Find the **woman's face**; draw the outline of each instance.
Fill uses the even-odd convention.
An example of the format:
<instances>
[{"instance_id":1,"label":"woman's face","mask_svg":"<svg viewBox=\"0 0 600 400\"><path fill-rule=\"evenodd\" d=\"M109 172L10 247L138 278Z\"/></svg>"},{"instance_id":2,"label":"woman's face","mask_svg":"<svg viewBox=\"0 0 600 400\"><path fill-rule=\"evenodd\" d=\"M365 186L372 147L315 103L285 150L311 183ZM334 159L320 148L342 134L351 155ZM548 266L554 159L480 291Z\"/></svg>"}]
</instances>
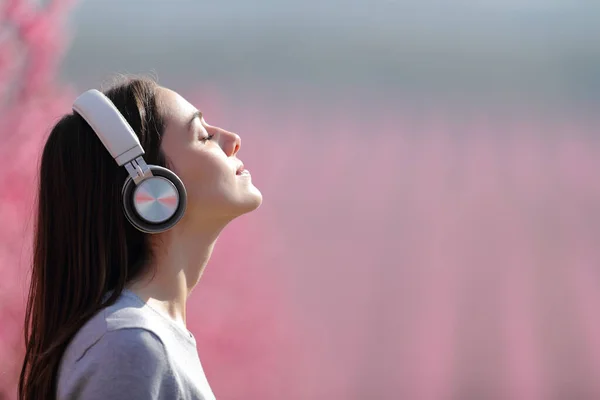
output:
<instances>
[{"instance_id":1,"label":"woman's face","mask_svg":"<svg viewBox=\"0 0 600 400\"><path fill-rule=\"evenodd\" d=\"M251 211L259 207L262 201L262 193L253 185L250 173L244 167L238 156L242 141L238 135L207 123L199 110L174 91L162 87L158 89L157 98L166 123L162 147L172 166L174 171L181 179L185 185L188 197L186 216L216 219L230 219Z\"/></svg>"}]
</instances>

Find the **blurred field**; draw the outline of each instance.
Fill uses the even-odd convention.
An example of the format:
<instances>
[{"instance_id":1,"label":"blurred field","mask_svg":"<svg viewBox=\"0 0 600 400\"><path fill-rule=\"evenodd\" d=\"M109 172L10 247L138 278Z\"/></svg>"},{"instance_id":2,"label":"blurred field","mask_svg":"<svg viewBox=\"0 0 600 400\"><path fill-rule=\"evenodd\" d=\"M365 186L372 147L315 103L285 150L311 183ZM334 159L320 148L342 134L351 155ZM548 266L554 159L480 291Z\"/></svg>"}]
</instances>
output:
<instances>
[{"instance_id":1,"label":"blurred field","mask_svg":"<svg viewBox=\"0 0 600 400\"><path fill-rule=\"evenodd\" d=\"M246 145L241 154L268 199L258 213L247 218L270 231L258 247L266 259L250 265L240 253L240 278L277 288L273 312L289 333L260 354L280 356L272 370L280 385L265 382L264 391L250 397L286 398L543 399L594 398L600 394L596 373L599 361L598 320L592 305L598 301L598 253L594 239L598 234L598 186L594 178L600 147L594 134L598 120L555 118L525 120L521 117L487 115L464 117L426 112L419 119L382 104L364 111L358 119L346 118L354 103L327 115L308 109L271 113L273 103L261 113L241 101L242 107L224 106L244 129ZM249 382L257 382L244 363L233 363L224 368L223 395L230 399L243 395L227 384L227 375L239 367ZM203 284L207 287L224 273L218 255ZM206 342L205 362L210 375L211 339ZM211 310L199 308L199 321L210 317ZM285 137L274 139L276 131L286 132ZM263 379L270 381L274 376L265 372ZM214 385L220 384L215 370ZM264 299L257 288L256 299Z\"/></svg>"}]
</instances>

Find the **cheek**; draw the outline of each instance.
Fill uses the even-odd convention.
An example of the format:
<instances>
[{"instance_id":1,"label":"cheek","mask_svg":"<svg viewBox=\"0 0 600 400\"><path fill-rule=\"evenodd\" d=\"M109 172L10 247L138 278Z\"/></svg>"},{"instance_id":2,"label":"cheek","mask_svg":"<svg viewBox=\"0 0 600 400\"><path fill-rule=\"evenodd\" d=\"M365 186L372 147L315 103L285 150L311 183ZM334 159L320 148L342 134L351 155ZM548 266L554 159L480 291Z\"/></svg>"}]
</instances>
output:
<instances>
[{"instance_id":1,"label":"cheek","mask_svg":"<svg viewBox=\"0 0 600 400\"><path fill-rule=\"evenodd\" d=\"M204 151L196 151L183 154L179 159L173 160L173 164L177 167L177 173L184 183L189 195L200 196L214 196L230 187L235 176L225 160L217 154Z\"/></svg>"}]
</instances>

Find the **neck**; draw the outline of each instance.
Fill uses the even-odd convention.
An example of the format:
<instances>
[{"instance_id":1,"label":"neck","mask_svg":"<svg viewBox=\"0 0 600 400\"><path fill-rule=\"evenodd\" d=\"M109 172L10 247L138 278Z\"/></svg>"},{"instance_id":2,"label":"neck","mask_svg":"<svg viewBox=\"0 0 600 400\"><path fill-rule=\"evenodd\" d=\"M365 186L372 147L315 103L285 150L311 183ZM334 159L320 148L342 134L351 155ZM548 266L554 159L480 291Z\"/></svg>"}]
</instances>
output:
<instances>
[{"instance_id":1,"label":"neck","mask_svg":"<svg viewBox=\"0 0 600 400\"><path fill-rule=\"evenodd\" d=\"M221 231L226 226L227 222L205 221L198 223L191 224L183 218L178 225L169 231L151 236L151 244L153 252L153 260L141 277L130 284L128 288L151 306L185 327L186 323L186 302L193 289L199 281L212 253L214 246Z\"/></svg>"}]
</instances>

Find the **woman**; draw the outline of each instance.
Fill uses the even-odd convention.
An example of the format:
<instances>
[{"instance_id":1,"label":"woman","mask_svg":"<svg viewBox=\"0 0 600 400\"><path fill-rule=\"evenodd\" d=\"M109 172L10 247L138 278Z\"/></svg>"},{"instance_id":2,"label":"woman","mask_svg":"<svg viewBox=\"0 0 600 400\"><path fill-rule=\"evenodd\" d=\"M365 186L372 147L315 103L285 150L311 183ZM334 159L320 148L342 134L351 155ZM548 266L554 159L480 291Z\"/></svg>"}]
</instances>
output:
<instances>
[{"instance_id":1,"label":"woman","mask_svg":"<svg viewBox=\"0 0 600 400\"><path fill-rule=\"evenodd\" d=\"M145 79L131 79L104 92L84 93L74 104L74 112L63 117L54 127L44 147L40 168L38 206L31 280L25 323L26 351L19 384L19 399L214 399L213 394L205 378L192 334L186 329L186 300L201 277L220 232L234 218L260 207L262 196L237 156L241 143L236 134L208 124L196 108L176 93ZM143 185L154 180L172 192L163 198L164 216L145 207L152 202L152 188ZM143 149L134 160L117 155L115 150L128 133Z\"/></svg>"}]
</instances>

